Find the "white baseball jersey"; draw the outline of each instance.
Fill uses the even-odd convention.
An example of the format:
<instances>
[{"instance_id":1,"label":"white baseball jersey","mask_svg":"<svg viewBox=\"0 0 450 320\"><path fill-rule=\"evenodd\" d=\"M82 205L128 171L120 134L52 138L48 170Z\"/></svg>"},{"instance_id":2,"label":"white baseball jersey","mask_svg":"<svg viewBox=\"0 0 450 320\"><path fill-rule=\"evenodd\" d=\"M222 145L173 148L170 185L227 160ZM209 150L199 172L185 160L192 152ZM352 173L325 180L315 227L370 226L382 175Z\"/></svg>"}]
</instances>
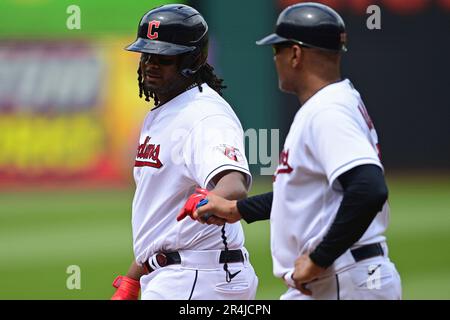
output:
<instances>
[{"instance_id":1,"label":"white baseball jersey","mask_svg":"<svg viewBox=\"0 0 450 320\"><path fill-rule=\"evenodd\" d=\"M134 169L136 188L132 210L132 223L135 259L139 263L145 262L150 256L159 251L196 250L216 250L224 248L221 236L221 227L200 224L188 217L178 223L175 218L190 195L195 192L196 187L211 189L215 186L211 180L217 174L225 170L234 170L242 172L247 176L248 188L252 182L245 154L243 129L233 110L223 98L206 84L202 84L203 93L197 87L187 90L163 105L149 112L143 124ZM243 231L240 223L226 225L226 233L229 249L241 248L244 243Z\"/></svg>"},{"instance_id":2,"label":"white baseball jersey","mask_svg":"<svg viewBox=\"0 0 450 320\"><path fill-rule=\"evenodd\" d=\"M271 244L274 266L274 274L278 277L282 277L294 268L294 262L300 255L312 252L325 236L335 217L343 197L342 187L337 179L341 174L359 165L372 164L381 167L377 142L377 134L359 94L348 79L327 86L319 91L306 102L297 113L289 131L275 176L273 185L274 195L271 214ZM385 241L383 234L388 224L389 205L385 204L382 210L376 217L359 241L353 245L356 246Z\"/></svg>"}]
</instances>

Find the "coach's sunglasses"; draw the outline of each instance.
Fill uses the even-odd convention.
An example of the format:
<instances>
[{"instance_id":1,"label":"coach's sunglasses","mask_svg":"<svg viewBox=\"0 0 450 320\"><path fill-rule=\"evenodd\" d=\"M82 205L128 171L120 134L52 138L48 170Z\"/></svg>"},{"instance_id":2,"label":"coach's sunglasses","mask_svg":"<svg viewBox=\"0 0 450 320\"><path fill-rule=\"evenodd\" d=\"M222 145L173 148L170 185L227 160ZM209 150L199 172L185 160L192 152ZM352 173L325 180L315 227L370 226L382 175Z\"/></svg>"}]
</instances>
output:
<instances>
[{"instance_id":1,"label":"coach's sunglasses","mask_svg":"<svg viewBox=\"0 0 450 320\"><path fill-rule=\"evenodd\" d=\"M308 45L303 43L303 42L297 40L293 40L289 39L288 41L277 43L272 45L273 53L275 55L280 54L278 53L282 50L280 49L291 47L294 45L299 45L300 47L309 48L313 48L313 46Z\"/></svg>"},{"instance_id":2,"label":"coach's sunglasses","mask_svg":"<svg viewBox=\"0 0 450 320\"><path fill-rule=\"evenodd\" d=\"M326 51L336 52L336 50L331 49L327 49L322 47L306 44L303 42L298 40L292 39L285 39L287 40L279 43L276 43L272 45L274 55L278 54L282 48L291 47L294 45L298 45L303 48L312 49L318 49ZM346 34L342 34L340 38L344 39L342 43L342 47L340 51L347 52L347 49L345 43L345 38Z\"/></svg>"},{"instance_id":3,"label":"coach's sunglasses","mask_svg":"<svg viewBox=\"0 0 450 320\"><path fill-rule=\"evenodd\" d=\"M178 59L174 56L168 56L153 54L146 53L142 53L141 56L141 62L145 63L149 63L151 62L158 65L162 65L167 66L171 65L176 64L177 60Z\"/></svg>"}]
</instances>

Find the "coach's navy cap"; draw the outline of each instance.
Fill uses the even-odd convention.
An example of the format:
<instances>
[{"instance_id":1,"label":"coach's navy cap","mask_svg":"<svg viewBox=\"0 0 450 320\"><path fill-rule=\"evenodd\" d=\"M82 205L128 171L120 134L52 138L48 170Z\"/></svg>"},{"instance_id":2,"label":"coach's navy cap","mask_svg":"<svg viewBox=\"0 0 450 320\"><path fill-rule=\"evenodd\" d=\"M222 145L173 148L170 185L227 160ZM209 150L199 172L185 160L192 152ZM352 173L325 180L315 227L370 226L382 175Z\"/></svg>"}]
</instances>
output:
<instances>
[{"instance_id":1,"label":"coach's navy cap","mask_svg":"<svg viewBox=\"0 0 450 320\"><path fill-rule=\"evenodd\" d=\"M301 3L287 7L281 12L277 20L275 33L271 34L256 42L257 45L271 45L284 42L295 42L306 47L316 48L334 51L347 51L346 46L346 38L345 23L338 13L329 7L318 3Z\"/></svg>"}]
</instances>

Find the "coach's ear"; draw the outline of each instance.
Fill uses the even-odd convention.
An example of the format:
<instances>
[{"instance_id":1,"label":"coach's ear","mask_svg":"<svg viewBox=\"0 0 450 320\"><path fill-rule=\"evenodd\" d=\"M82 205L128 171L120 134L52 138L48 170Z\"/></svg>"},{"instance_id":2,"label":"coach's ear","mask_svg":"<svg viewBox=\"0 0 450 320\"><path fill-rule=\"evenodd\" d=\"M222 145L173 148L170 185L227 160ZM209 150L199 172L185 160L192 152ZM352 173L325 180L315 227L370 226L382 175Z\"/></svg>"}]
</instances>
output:
<instances>
[{"instance_id":1,"label":"coach's ear","mask_svg":"<svg viewBox=\"0 0 450 320\"><path fill-rule=\"evenodd\" d=\"M292 46L291 66L295 69L299 68L299 67L301 64L301 60L303 56L302 48L298 45L296 44Z\"/></svg>"}]
</instances>

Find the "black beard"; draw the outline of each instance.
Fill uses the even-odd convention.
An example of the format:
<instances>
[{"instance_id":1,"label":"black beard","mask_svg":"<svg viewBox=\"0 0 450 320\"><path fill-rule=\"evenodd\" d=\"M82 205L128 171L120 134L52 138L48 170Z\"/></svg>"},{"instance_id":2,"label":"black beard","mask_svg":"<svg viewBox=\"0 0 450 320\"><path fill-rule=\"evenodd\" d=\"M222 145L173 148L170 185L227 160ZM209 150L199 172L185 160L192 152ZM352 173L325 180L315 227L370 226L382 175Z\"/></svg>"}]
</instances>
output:
<instances>
[{"instance_id":1,"label":"black beard","mask_svg":"<svg viewBox=\"0 0 450 320\"><path fill-rule=\"evenodd\" d=\"M183 81L187 78L182 77L184 78L178 78L174 81L169 84L162 87L156 87L148 85L147 85L144 80L144 90L148 92L152 92L156 94L157 95L164 95L169 94L173 92L181 90L184 85L185 87L185 81Z\"/></svg>"}]
</instances>

